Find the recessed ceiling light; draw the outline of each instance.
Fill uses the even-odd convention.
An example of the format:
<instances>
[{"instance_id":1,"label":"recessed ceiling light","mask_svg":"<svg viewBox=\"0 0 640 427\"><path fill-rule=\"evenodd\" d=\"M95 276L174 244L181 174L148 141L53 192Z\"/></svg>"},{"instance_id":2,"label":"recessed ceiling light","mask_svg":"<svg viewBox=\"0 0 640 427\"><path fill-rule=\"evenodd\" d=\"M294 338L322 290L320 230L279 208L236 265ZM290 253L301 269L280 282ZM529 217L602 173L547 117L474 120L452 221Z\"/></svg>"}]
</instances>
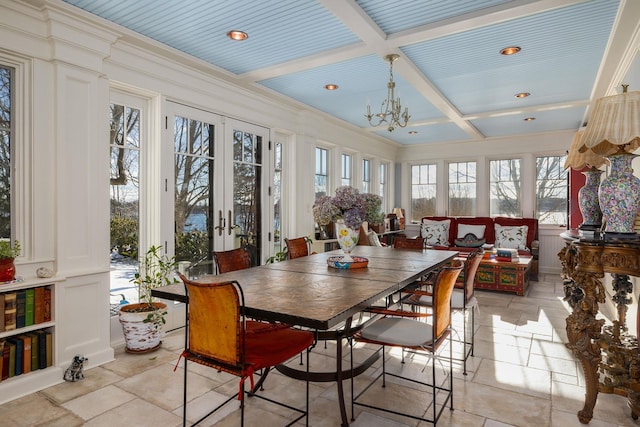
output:
<instances>
[{"instance_id":1,"label":"recessed ceiling light","mask_svg":"<svg viewBox=\"0 0 640 427\"><path fill-rule=\"evenodd\" d=\"M524 98L530 96L530 93L526 92L522 92L520 93L519 93L515 95L513 95L517 98Z\"/></svg>"},{"instance_id":2,"label":"recessed ceiling light","mask_svg":"<svg viewBox=\"0 0 640 427\"><path fill-rule=\"evenodd\" d=\"M504 48L500 51L500 54L505 55L512 55L517 53L520 52L521 48L517 46L512 46Z\"/></svg>"},{"instance_id":3,"label":"recessed ceiling light","mask_svg":"<svg viewBox=\"0 0 640 427\"><path fill-rule=\"evenodd\" d=\"M338 85L334 84L328 84L323 87L327 90L336 90L340 87Z\"/></svg>"},{"instance_id":4,"label":"recessed ceiling light","mask_svg":"<svg viewBox=\"0 0 640 427\"><path fill-rule=\"evenodd\" d=\"M532 121L537 119L534 117L528 117L523 119L525 121Z\"/></svg>"},{"instance_id":5,"label":"recessed ceiling light","mask_svg":"<svg viewBox=\"0 0 640 427\"><path fill-rule=\"evenodd\" d=\"M246 32L238 30L232 30L227 33L228 37L233 40L240 41L244 40L248 38L248 34Z\"/></svg>"},{"instance_id":6,"label":"recessed ceiling light","mask_svg":"<svg viewBox=\"0 0 640 427\"><path fill-rule=\"evenodd\" d=\"M410 135L414 135L418 133L417 131L410 131L408 132Z\"/></svg>"}]
</instances>

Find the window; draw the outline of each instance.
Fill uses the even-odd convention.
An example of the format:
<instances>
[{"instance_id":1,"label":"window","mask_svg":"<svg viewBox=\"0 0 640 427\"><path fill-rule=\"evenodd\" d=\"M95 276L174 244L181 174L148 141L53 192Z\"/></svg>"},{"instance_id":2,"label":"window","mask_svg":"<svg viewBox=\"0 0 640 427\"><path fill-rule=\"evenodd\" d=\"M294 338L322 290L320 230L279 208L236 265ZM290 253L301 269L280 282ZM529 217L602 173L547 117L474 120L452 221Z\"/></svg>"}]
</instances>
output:
<instances>
[{"instance_id":1,"label":"window","mask_svg":"<svg viewBox=\"0 0 640 427\"><path fill-rule=\"evenodd\" d=\"M369 193L370 191L370 161L367 159L363 159L362 166L362 192L365 193Z\"/></svg>"},{"instance_id":2,"label":"window","mask_svg":"<svg viewBox=\"0 0 640 427\"><path fill-rule=\"evenodd\" d=\"M518 217L522 216L521 197L521 182L520 178L521 166L521 159L511 159L507 160L495 160L490 162L490 216L503 216Z\"/></svg>"},{"instance_id":3,"label":"window","mask_svg":"<svg viewBox=\"0 0 640 427\"><path fill-rule=\"evenodd\" d=\"M379 194L382 198L382 202L381 204L382 210L384 213L387 209L387 191L388 169L388 163L381 163L379 173L380 173L379 180Z\"/></svg>"},{"instance_id":4,"label":"window","mask_svg":"<svg viewBox=\"0 0 640 427\"><path fill-rule=\"evenodd\" d=\"M432 216L436 214L436 173L437 169L435 164L426 164L422 165L413 165L411 171L411 222L420 222L423 216Z\"/></svg>"},{"instance_id":5,"label":"window","mask_svg":"<svg viewBox=\"0 0 640 427\"><path fill-rule=\"evenodd\" d=\"M0 65L0 238L15 239L12 236L12 226L11 222L12 218L12 156L13 148L14 109L13 97L14 85L14 69Z\"/></svg>"},{"instance_id":6,"label":"window","mask_svg":"<svg viewBox=\"0 0 640 427\"><path fill-rule=\"evenodd\" d=\"M274 226L274 248L275 252L280 252L282 249L282 243L281 239L282 233L282 186L283 144L277 141L274 146L274 177L273 184Z\"/></svg>"},{"instance_id":7,"label":"window","mask_svg":"<svg viewBox=\"0 0 640 427\"><path fill-rule=\"evenodd\" d=\"M540 224L565 225L568 223L567 213L568 199L568 173L563 166L567 156L536 157L536 214Z\"/></svg>"},{"instance_id":8,"label":"window","mask_svg":"<svg viewBox=\"0 0 640 427\"><path fill-rule=\"evenodd\" d=\"M449 216L475 216L476 212L476 162L449 163L449 197L448 202L449 206L448 213Z\"/></svg>"},{"instance_id":9,"label":"window","mask_svg":"<svg viewBox=\"0 0 640 427\"><path fill-rule=\"evenodd\" d=\"M118 103L111 103L110 108L110 211L111 281L111 288L115 290L130 302L138 302L137 290L128 282L133 276L138 263L140 219L139 213L140 203L140 158L141 138L140 109Z\"/></svg>"},{"instance_id":10,"label":"window","mask_svg":"<svg viewBox=\"0 0 640 427\"><path fill-rule=\"evenodd\" d=\"M315 189L315 199L328 194L328 163L327 165L328 157L328 150L320 147L316 147L316 156Z\"/></svg>"},{"instance_id":11,"label":"window","mask_svg":"<svg viewBox=\"0 0 640 427\"><path fill-rule=\"evenodd\" d=\"M352 156L348 154L342 154L342 158L341 181L341 185L346 186L351 186L352 168Z\"/></svg>"}]
</instances>

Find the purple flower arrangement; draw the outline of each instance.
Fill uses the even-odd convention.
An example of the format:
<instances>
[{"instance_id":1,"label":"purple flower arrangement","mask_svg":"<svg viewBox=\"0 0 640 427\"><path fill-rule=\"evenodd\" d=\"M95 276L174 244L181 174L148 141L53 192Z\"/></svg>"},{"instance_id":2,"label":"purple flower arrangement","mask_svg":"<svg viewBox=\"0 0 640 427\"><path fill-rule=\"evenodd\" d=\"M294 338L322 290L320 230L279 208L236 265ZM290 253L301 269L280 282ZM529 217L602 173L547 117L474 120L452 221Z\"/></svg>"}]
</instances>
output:
<instances>
[{"instance_id":1,"label":"purple flower arrangement","mask_svg":"<svg viewBox=\"0 0 640 427\"><path fill-rule=\"evenodd\" d=\"M348 186L342 186L337 188L334 197L327 196L323 196L317 199L313 206L313 210L314 220L320 225L326 225L339 219L343 219L346 225L351 228L358 229L364 220L372 224L380 224L384 216L381 210L381 204L382 200L380 196L369 193L361 193L355 188Z\"/></svg>"}]
</instances>

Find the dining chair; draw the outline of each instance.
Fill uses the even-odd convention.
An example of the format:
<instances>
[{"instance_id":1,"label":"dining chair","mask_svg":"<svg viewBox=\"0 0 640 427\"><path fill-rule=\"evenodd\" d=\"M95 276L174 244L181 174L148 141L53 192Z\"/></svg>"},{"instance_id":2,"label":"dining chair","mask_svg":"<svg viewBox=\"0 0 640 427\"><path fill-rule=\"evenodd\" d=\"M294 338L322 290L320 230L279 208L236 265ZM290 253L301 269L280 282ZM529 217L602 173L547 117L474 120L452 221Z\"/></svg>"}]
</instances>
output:
<instances>
[{"instance_id":1,"label":"dining chair","mask_svg":"<svg viewBox=\"0 0 640 427\"><path fill-rule=\"evenodd\" d=\"M353 369L353 348L355 342L381 345L378 351L382 357L382 370L359 393L355 394L353 377L351 378L352 418L354 413L354 404L414 419L436 424L447 403L453 411L453 378L451 324L451 297L455 283L463 267L462 261L455 261L450 265L442 267L437 274L433 289L434 306L430 316L423 320L414 319L416 313L399 311L381 316L366 325L354 335L351 341L351 365ZM364 394L382 377L382 388L386 387L386 375L430 387L432 395L431 402L425 402L425 408L411 414L406 406L394 408L382 403L393 398L385 399L384 394L378 394L375 401L365 401ZM403 352L424 354L429 357L432 366L430 379L419 379L414 376L404 376L387 370L385 347L401 347ZM444 378L437 379L436 360L445 372ZM440 348L445 341L449 342L448 353ZM430 405L432 409L432 418L423 411ZM425 374L423 369L419 375Z\"/></svg>"},{"instance_id":2,"label":"dining chair","mask_svg":"<svg viewBox=\"0 0 640 427\"><path fill-rule=\"evenodd\" d=\"M213 255L217 268L218 274L244 269L251 267L251 260L246 248L244 247L225 251L214 251Z\"/></svg>"},{"instance_id":3,"label":"dining chair","mask_svg":"<svg viewBox=\"0 0 640 427\"><path fill-rule=\"evenodd\" d=\"M244 426L245 395L262 399L295 412L298 416L289 421L288 427L305 417L308 426L309 392L309 351L314 343L314 334L277 323L268 324L264 323L261 329L247 329L244 314L244 296L240 284L234 280L217 283L203 283L190 280L180 274L188 297L187 312L188 318L185 348L180 357L184 359L183 420L183 426L187 425L187 395L188 363L193 362L240 377L239 390L194 423L195 426L234 399L240 400L241 420L240 426ZM307 352L306 405L304 410L258 393L272 368L287 361L302 352ZM254 374L261 371L259 380L254 384ZM251 390L245 390L245 383L248 378Z\"/></svg>"},{"instance_id":4,"label":"dining chair","mask_svg":"<svg viewBox=\"0 0 640 427\"><path fill-rule=\"evenodd\" d=\"M463 273L464 281L456 284L452 294L451 307L452 311L463 313L463 329L462 338L458 340L453 340L463 343L463 359L455 359L463 361L463 374L467 376L467 360L469 356L474 357L475 329L475 313L478 303L474 293L474 286L478 268L483 257L484 251L481 249L469 253L464 263L464 268ZM407 298L403 299L403 303L426 307L433 307L433 298L430 292L422 290L416 289L406 291L411 295ZM471 320L470 337L467 330L468 316Z\"/></svg>"},{"instance_id":5,"label":"dining chair","mask_svg":"<svg viewBox=\"0 0 640 427\"><path fill-rule=\"evenodd\" d=\"M297 238L291 239L284 238L287 249L288 259L293 259L301 257L308 256L312 254L310 244L308 238L304 237Z\"/></svg>"},{"instance_id":6,"label":"dining chair","mask_svg":"<svg viewBox=\"0 0 640 427\"><path fill-rule=\"evenodd\" d=\"M419 250L425 249L425 240L423 237L419 236L415 238L410 238L398 236L394 239L393 243L393 247L397 249L421 249Z\"/></svg>"}]
</instances>

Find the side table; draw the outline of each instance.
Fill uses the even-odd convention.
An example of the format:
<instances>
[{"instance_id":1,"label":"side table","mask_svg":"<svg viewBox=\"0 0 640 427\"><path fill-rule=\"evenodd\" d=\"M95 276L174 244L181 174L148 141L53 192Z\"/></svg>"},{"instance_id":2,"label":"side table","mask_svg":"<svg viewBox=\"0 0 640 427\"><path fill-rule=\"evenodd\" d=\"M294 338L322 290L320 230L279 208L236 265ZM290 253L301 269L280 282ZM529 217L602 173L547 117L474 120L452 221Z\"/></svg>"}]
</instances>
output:
<instances>
[{"instance_id":1,"label":"side table","mask_svg":"<svg viewBox=\"0 0 640 427\"><path fill-rule=\"evenodd\" d=\"M566 318L567 346L581 363L585 376L585 385L586 389L584 407L577 414L580 423L587 424L593 417L593 410L599 393L613 393L627 397L633 420L640 416L640 357L638 353L637 330L635 336L629 333L626 323L627 306L632 300L626 296L632 293L632 285L629 276L640 276L640 242L636 240L632 241L601 241L578 239L567 231L561 235L567 244L558 254L563 266L563 276L565 299L572 308L572 313ZM612 300L617 306L618 319L613 320L612 325L604 326L605 320L596 318L599 310L599 303L605 303L606 294L602 281L605 273L612 273L614 293Z\"/></svg>"}]
</instances>

